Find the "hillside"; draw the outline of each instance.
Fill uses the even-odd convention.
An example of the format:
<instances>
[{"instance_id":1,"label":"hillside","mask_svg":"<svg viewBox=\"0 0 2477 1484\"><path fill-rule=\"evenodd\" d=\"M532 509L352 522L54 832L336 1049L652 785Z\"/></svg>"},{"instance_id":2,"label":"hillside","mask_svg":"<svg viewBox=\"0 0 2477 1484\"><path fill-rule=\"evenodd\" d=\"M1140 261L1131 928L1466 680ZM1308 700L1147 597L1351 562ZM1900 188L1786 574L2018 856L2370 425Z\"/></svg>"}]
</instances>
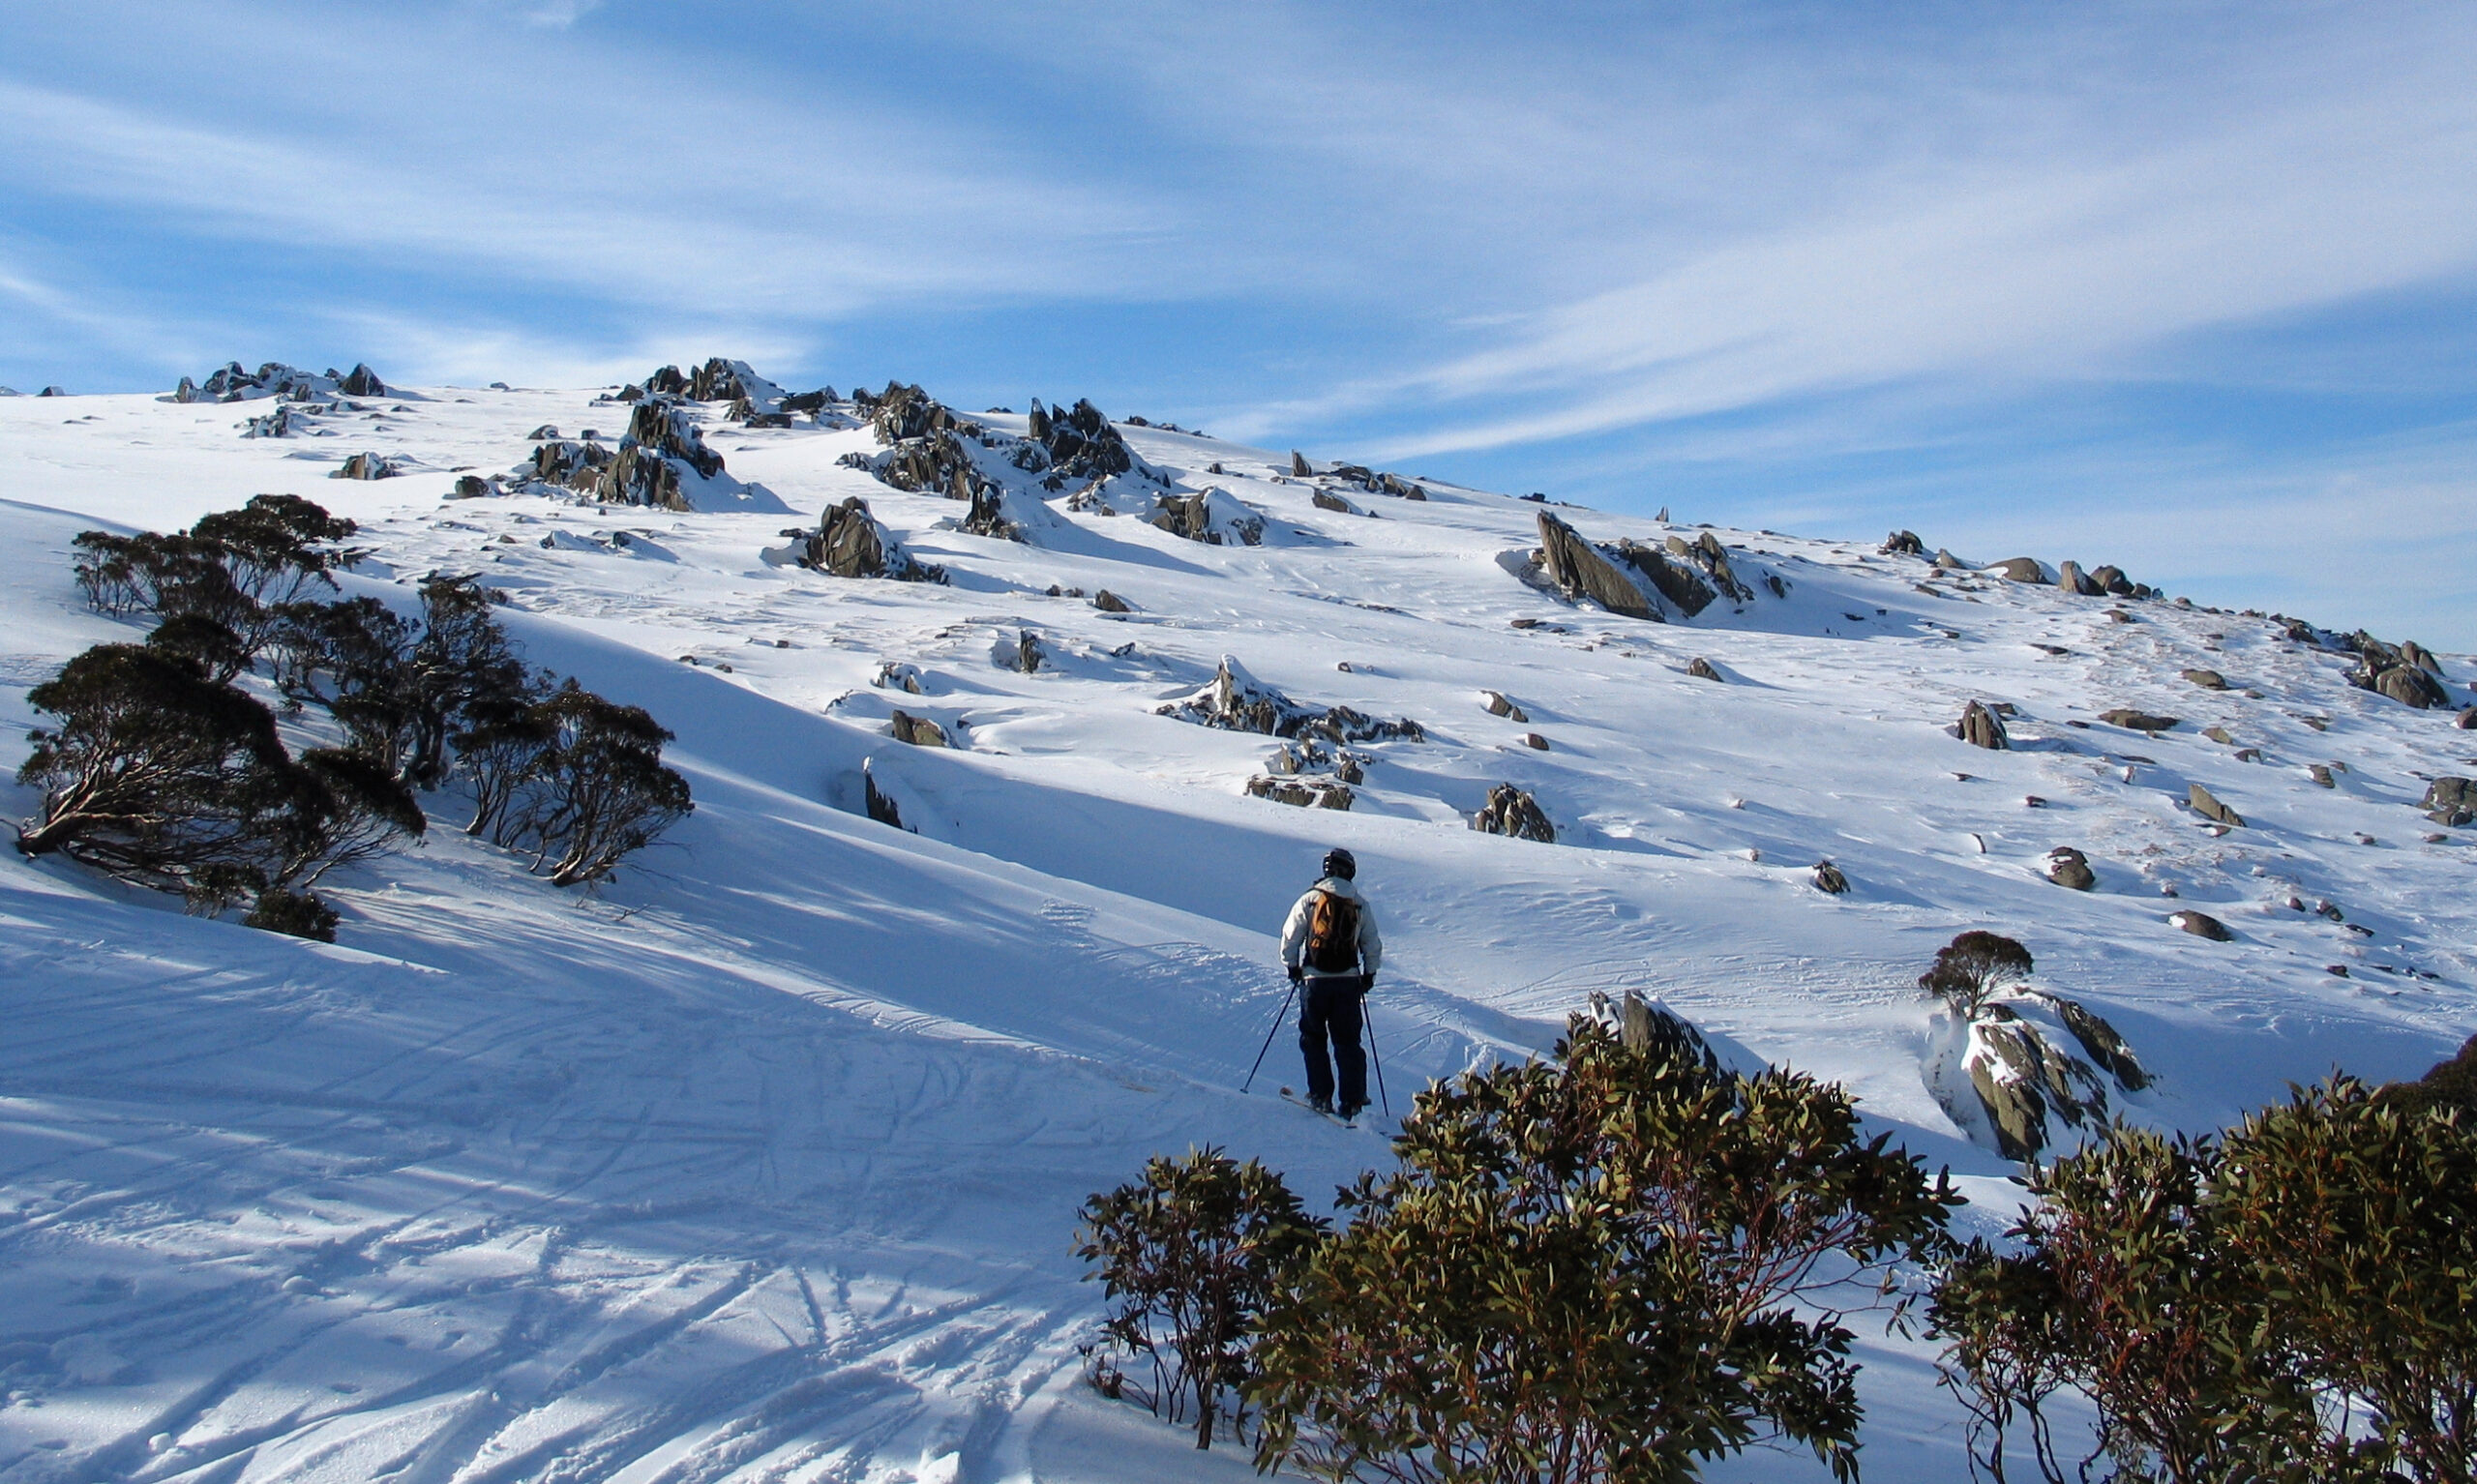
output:
<instances>
[{"instance_id":1,"label":"hillside","mask_svg":"<svg viewBox=\"0 0 2477 1484\"><path fill-rule=\"evenodd\" d=\"M1283 1035L1250 1096L1238 1089L1284 993L1272 935L1327 846L1353 848L1389 945L1372 1021L1394 1113L1425 1079L1544 1049L1594 992L1656 994L1728 1052L1845 1082L1879 1124L1964 1185L1970 1230L2000 1231L2018 1189L1916 977L1956 931L1992 927L2037 954L2037 984L2104 1015L2152 1079L2109 1103L2134 1121L2201 1130L2330 1071L2414 1077L2477 1029L2476 832L2426 817L2430 782L2477 772L2469 656L2437 657L2444 706L2424 710L2348 682L2361 655L2286 620L2054 586L2059 551L2034 581L1865 543L1720 530L1544 504L1124 422L959 408L787 396L745 371L672 406L593 391L385 389L319 379L301 399L0 398L0 757L24 757L28 691L82 648L136 633L85 608L71 579L71 538L83 528L169 529L264 491L303 494L362 524L347 590L404 601L423 573L479 573L529 656L662 720L697 812L603 891L563 893L461 831L450 792L425 844L336 880L340 942L314 945L196 916L55 859L0 858L0 1480L1138 1480L1250 1472L1078 1384L1077 1351L1099 1302L1069 1251L1076 1204L1156 1153L1207 1143L1261 1157L1320 1197L1385 1150L1265 1094L1298 1072ZM1875 1478L1961 1479L1958 1411L1933 1389L1929 1347L1868 1336L1866 1465ZM1219 693L1355 738L1320 744L1208 725ZM945 580L844 576L809 565L864 535ZM1471 829L1500 784L1535 798L1554 844ZM1812 1460L1759 1452L1712 1470L1716 1479L1806 1477ZM2002 752L1951 734L1971 701L2007 711ZM1576 601L1556 577L1593 559L1632 585ZM2093 890L2048 879L2057 846L2085 852ZM880 526L808 530L855 495ZM680 506L607 504L569 488L581 479ZM896 711L934 723L950 747L897 741ZM1347 810L1268 799L1305 776ZM2196 785L2244 820L2218 828L2191 806ZM2229 941L2180 932L2177 911L2209 913ZM2178 721L2141 730L2100 720L2120 707ZM363 454L393 477L329 478ZM1562 556L1549 516L1593 554Z\"/></svg>"}]
</instances>

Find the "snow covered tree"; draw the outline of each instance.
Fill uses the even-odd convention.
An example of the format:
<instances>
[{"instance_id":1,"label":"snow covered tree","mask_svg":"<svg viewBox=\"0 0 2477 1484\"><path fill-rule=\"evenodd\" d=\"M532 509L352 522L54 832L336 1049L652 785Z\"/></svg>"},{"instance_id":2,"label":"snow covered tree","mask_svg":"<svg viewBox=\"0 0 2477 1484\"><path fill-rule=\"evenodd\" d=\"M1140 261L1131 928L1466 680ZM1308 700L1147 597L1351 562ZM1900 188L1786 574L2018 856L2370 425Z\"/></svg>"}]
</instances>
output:
<instances>
[{"instance_id":1,"label":"snow covered tree","mask_svg":"<svg viewBox=\"0 0 2477 1484\"><path fill-rule=\"evenodd\" d=\"M1349 1226L1318 1249L1268 1316L1253 1398L1264 1409L1259 1466L1291 1462L1325 1479L1380 1478L1410 1484L1639 1484L1694 1478L1700 1464L1774 1435L1808 1444L1843 1478L1854 1472L1859 1419L1850 1339L1829 1298L1891 1261L1938 1253L1954 1193L1883 1137L1865 1139L1849 1094L1789 1071L1738 1077L1658 1049L1631 1050L1598 1024L1577 1016L1553 1060L1493 1067L1429 1088L1395 1143L1402 1169L1343 1192Z\"/></svg>"}]
</instances>

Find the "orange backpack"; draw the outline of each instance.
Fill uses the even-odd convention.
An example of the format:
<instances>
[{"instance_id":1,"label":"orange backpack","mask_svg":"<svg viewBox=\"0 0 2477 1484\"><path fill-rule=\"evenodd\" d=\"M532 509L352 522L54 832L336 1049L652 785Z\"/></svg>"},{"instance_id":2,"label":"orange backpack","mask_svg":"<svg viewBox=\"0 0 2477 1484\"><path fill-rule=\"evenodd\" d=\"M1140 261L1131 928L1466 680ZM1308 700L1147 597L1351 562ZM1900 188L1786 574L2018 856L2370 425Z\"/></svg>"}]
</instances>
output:
<instances>
[{"instance_id":1,"label":"orange backpack","mask_svg":"<svg viewBox=\"0 0 2477 1484\"><path fill-rule=\"evenodd\" d=\"M1359 962L1358 940L1358 907L1357 902L1330 892L1317 891L1310 910L1305 949L1306 967L1323 974L1342 974L1356 971Z\"/></svg>"}]
</instances>

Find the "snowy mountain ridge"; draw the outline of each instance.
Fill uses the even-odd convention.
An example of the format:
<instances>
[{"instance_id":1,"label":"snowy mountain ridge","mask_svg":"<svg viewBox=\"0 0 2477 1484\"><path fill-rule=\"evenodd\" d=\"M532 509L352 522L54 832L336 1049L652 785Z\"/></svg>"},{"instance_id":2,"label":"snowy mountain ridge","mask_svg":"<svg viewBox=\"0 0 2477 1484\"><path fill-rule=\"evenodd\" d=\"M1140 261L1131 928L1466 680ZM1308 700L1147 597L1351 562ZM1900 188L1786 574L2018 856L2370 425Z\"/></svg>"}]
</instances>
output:
<instances>
[{"instance_id":1,"label":"snowy mountain ridge","mask_svg":"<svg viewBox=\"0 0 2477 1484\"><path fill-rule=\"evenodd\" d=\"M23 757L28 691L82 648L140 632L86 609L69 575L80 529L170 529L265 491L303 494L362 524L346 591L404 603L423 573L478 573L529 655L663 721L698 811L597 897L560 892L455 829L333 881L341 942L318 946L196 917L52 859L1 862L0 1479L1154 1479L1249 1471L1079 1386L1077 1351L1097 1304L1068 1251L1076 1203L1190 1142L1260 1156L1315 1194L1384 1159L1384 1145L1238 1088L1285 994L1271 937L1328 845L1355 850L1389 946L1372 1024L1397 1113L1423 1079L1543 1050L1595 992L1654 994L1731 1052L1841 1080L1909 1147L1961 1177L1971 1231L2007 1224L2014 1166L1961 1062L2001 1036L1939 1017L1915 979L1955 932L1988 927L2038 955L2014 1022L2088 1051L2063 1002L2103 1018L2141 1071L2051 1081L2140 1123L2202 1130L2337 1066L2376 1080L2416 1075L2477 1028L2472 844L2436 782L2477 774L2469 657L2371 647L2283 619L2189 607L2063 561L1970 566L1922 544L1830 541L1604 515L1071 411L953 413L911 388L858 399L788 392L733 362L630 392L425 389L231 366L215 393L0 401L1 733ZM1867 1465L1881 1477L1962 1478L1959 1425L1922 1344L1869 1339ZM1756 1453L1714 1478L1804 1477L1812 1460ZM1297 1076L1278 1034L1265 1082Z\"/></svg>"}]
</instances>

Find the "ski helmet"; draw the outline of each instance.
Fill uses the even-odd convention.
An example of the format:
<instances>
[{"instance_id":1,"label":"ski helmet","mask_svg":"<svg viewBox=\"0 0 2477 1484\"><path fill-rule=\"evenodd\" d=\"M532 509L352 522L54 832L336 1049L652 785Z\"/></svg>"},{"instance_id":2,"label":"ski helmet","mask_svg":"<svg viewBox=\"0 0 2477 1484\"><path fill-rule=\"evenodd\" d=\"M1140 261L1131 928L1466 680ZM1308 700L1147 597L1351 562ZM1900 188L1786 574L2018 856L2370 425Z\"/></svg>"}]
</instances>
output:
<instances>
[{"instance_id":1,"label":"ski helmet","mask_svg":"<svg viewBox=\"0 0 2477 1484\"><path fill-rule=\"evenodd\" d=\"M1328 851L1324 858L1322 869L1324 876L1348 880L1355 879L1356 862L1354 855L1345 848L1336 847Z\"/></svg>"}]
</instances>

